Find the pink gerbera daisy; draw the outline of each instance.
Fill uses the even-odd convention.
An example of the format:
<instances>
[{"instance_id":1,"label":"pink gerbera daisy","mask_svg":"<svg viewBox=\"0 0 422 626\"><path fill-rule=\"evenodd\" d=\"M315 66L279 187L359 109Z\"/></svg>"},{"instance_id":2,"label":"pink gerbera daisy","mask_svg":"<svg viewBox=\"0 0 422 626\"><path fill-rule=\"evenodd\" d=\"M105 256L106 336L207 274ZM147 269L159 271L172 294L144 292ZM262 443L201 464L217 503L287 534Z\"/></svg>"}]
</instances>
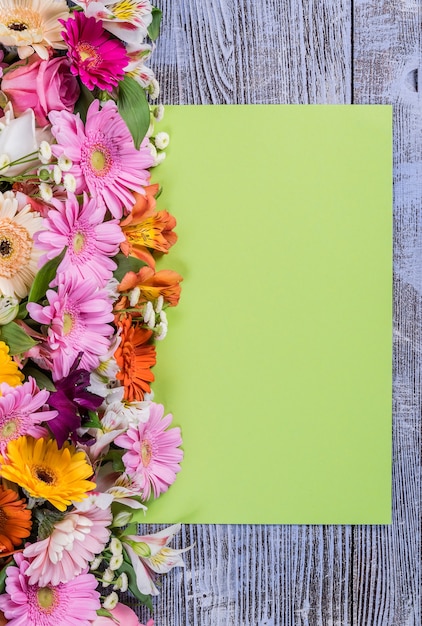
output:
<instances>
[{"instance_id":1,"label":"pink gerbera daisy","mask_svg":"<svg viewBox=\"0 0 422 626\"><path fill-rule=\"evenodd\" d=\"M45 437L48 433L47 429L39 425L56 417L57 411L47 411L45 405L49 397L50 392L46 390L39 390L35 380L30 377L28 381L16 387L12 387L5 383L0 384L0 452L3 456L10 441L24 435L30 435L36 438Z\"/></svg>"},{"instance_id":2,"label":"pink gerbera daisy","mask_svg":"<svg viewBox=\"0 0 422 626\"><path fill-rule=\"evenodd\" d=\"M27 572L30 564L21 553L15 553L14 558L16 566L11 565L7 568L6 587L6 592L0 596L0 608L3 612L10 626L54 626L62 624L69 626L90 626L97 616L96 612L100 607L100 594L96 591L97 581L94 575L84 572L69 582L55 585L30 584Z\"/></svg>"},{"instance_id":3,"label":"pink gerbera daisy","mask_svg":"<svg viewBox=\"0 0 422 626\"><path fill-rule=\"evenodd\" d=\"M110 508L103 509L91 504L86 510L74 509L66 513L63 519L56 523L51 533L47 538L28 545L22 554L31 562L26 572L31 584L36 583L40 585L56 584L69 581L81 573L95 556L102 552L110 537L110 532L107 528L112 521L112 514Z\"/></svg>"},{"instance_id":4,"label":"pink gerbera daisy","mask_svg":"<svg viewBox=\"0 0 422 626\"><path fill-rule=\"evenodd\" d=\"M145 194L144 187L149 184L150 175L147 168L153 165L153 158L148 147L148 139L144 139L139 150L135 148L132 137L114 102L110 100L101 108L98 100L94 100L88 109L85 126L80 118L66 111L54 112L50 113L49 118L52 124L52 132L58 144L51 147L56 157L64 155L70 159L73 165L69 171L75 177L77 195L87 188L97 201L105 204L115 218L121 218L125 207L127 211L135 204L133 190Z\"/></svg>"},{"instance_id":5,"label":"pink gerbera daisy","mask_svg":"<svg viewBox=\"0 0 422 626\"><path fill-rule=\"evenodd\" d=\"M81 81L92 91L95 87L111 92L124 77L124 69L128 63L129 58L122 42L112 37L94 17L88 17L83 13L75 12L72 18L66 21L60 20L65 29L61 34L68 47L68 55L72 63L70 70L73 75L80 76Z\"/></svg>"},{"instance_id":6,"label":"pink gerbera daisy","mask_svg":"<svg viewBox=\"0 0 422 626\"><path fill-rule=\"evenodd\" d=\"M57 271L85 279L91 277L96 278L103 286L111 277L113 271L117 268L116 264L110 257L115 256L119 250L119 245L125 238L117 220L104 221L106 208L84 194L81 207L75 195L69 194L65 203L53 199L52 202L57 210L50 209L48 216L44 221L45 231L41 231L37 237L37 245L48 252L40 259L42 264L59 255L63 248L67 246L67 252Z\"/></svg>"},{"instance_id":7,"label":"pink gerbera daisy","mask_svg":"<svg viewBox=\"0 0 422 626\"><path fill-rule=\"evenodd\" d=\"M138 481L143 492L143 499L147 500L150 496L152 487L155 499L170 486L176 480L176 473L180 471L180 462L183 458L183 452L179 447L182 443L179 427L167 429L172 421L172 414L163 417L164 411L163 405L151 403L149 420L142 422L135 427L130 427L125 434L118 436L115 440L115 444L129 451L123 455L123 460L127 473Z\"/></svg>"},{"instance_id":8,"label":"pink gerbera daisy","mask_svg":"<svg viewBox=\"0 0 422 626\"><path fill-rule=\"evenodd\" d=\"M33 319L48 327L47 337L46 341L51 354L53 377L56 381L67 376L77 357L81 355L79 367L83 369L93 370L100 365L100 357L107 353L110 346L109 338L113 333L113 328L108 324L113 321L112 302L106 289L97 287L96 282L88 279L84 280L59 274L59 283L57 291L48 290L46 294L49 304L44 307L35 303L28 303L27 308L30 315Z\"/></svg>"}]
</instances>

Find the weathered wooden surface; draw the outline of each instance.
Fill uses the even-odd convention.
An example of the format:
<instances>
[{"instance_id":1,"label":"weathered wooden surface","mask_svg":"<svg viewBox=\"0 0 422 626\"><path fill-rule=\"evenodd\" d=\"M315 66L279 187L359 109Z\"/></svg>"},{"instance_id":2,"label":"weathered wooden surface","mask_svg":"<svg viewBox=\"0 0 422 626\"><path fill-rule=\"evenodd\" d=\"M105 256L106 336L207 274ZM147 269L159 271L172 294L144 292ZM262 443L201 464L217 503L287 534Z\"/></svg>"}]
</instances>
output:
<instances>
[{"instance_id":1,"label":"weathered wooden surface","mask_svg":"<svg viewBox=\"0 0 422 626\"><path fill-rule=\"evenodd\" d=\"M421 451L422 279L422 122L421 67L421 0L213 0L163 0L155 2L164 12L164 23L153 63L162 88L163 103L390 103L394 105L394 242L395 283L394 314L393 525L382 527L248 526L185 526L177 542L178 547L194 544L193 550L185 555L186 571L175 571L164 578L161 595L154 601L156 626L420 626L421 550ZM140 612L145 621L149 612Z\"/></svg>"}]
</instances>

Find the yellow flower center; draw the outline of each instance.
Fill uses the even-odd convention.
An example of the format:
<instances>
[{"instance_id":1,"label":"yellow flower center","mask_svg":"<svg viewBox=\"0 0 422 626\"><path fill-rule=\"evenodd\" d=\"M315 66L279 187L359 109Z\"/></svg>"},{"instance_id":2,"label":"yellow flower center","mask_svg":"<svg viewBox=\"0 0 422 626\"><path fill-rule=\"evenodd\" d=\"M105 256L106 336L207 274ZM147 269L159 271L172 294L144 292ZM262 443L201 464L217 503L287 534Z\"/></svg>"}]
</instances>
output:
<instances>
[{"instance_id":1,"label":"yellow flower center","mask_svg":"<svg viewBox=\"0 0 422 626\"><path fill-rule=\"evenodd\" d=\"M69 334L73 327L73 320L72 316L68 313L64 313L63 324L63 331L64 335L65 335Z\"/></svg>"},{"instance_id":2,"label":"yellow flower center","mask_svg":"<svg viewBox=\"0 0 422 626\"><path fill-rule=\"evenodd\" d=\"M18 420L10 419L2 428L0 432L0 438L8 439L12 437L19 429L19 424Z\"/></svg>"},{"instance_id":3,"label":"yellow flower center","mask_svg":"<svg viewBox=\"0 0 422 626\"><path fill-rule=\"evenodd\" d=\"M90 44L86 42L81 42L77 44L76 49L80 59L83 62L87 61L87 67L90 69L94 68L98 65L101 60L101 57L98 53L96 48Z\"/></svg>"},{"instance_id":4,"label":"yellow flower center","mask_svg":"<svg viewBox=\"0 0 422 626\"><path fill-rule=\"evenodd\" d=\"M146 467L148 466L152 457L152 447L151 443L147 440L143 440L141 446L141 458L143 466Z\"/></svg>"},{"instance_id":5,"label":"yellow flower center","mask_svg":"<svg viewBox=\"0 0 422 626\"><path fill-rule=\"evenodd\" d=\"M0 223L0 277L11 278L17 274L29 261L31 257L32 243L32 238L26 228L13 222L8 218L1 218Z\"/></svg>"},{"instance_id":6,"label":"yellow flower center","mask_svg":"<svg viewBox=\"0 0 422 626\"><path fill-rule=\"evenodd\" d=\"M106 161L104 153L98 150L96 150L92 153L91 158L91 164L93 168L97 171L102 171L106 163Z\"/></svg>"},{"instance_id":7,"label":"yellow flower center","mask_svg":"<svg viewBox=\"0 0 422 626\"><path fill-rule=\"evenodd\" d=\"M79 232L74 236L73 243L73 248L75 252L80 252L80 251L83 247L85 242L85 238L83 234Z\"/></svg>"},{"instance_id":8,"label":"yellow flower center","mask_svg":"<svg viewBox=\"0 0 422 626\"><path fill-rule=\"evenodd\" d=\"M124 21L131 22L137 13L137 4L136 0L122 0L118 2L111 8L115 17Z\"/></svg>"},{"instance_id":9,"label":"yellow flower center","mask_svg":"<svg viewBox=\"0 0 422 626\"><path fill-rule=\"evenodd\" d=\"M38 604L42 609L49 609L53 608L56 604L57 600L56 596L56 592L50 587L41 587L36 592Z\"/></svg>"},{"instance_id":10,"label":"yellow flower center","mask_svg":"<svg viewBox=\"0 0 422 626\"><path fill-rule=\"evenodd\" d=\"M54 472L51 467L43 465L34 465L31 469L32 475L38 480L48 485L55 485L57 482L57 476Z\"/></svg>"}]
</instances>

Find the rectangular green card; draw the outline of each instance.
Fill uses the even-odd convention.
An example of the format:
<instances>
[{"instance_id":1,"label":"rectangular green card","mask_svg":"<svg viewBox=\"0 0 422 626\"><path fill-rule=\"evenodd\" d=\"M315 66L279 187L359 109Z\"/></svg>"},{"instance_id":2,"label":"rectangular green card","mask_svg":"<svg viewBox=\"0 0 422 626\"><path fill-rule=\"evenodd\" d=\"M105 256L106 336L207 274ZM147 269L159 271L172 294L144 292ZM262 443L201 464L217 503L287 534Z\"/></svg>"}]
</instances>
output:
<instances>
[{"instance_id":1,"label":"rectangular green card","mask_svg":"<svg viewBox=\"0 0 422 626\"><path fill-rule=\"evenodd\" d=\"M144 522L311 524L389 524L391 516L392 263L392 112L390 106L169 106L159 129L170 132L171 140L166 159L153 176L164 188L158 207L170 211L177 219L178 242L160 262L160 268L174 269L184 276L180 306L168 310L169 330L167 338L159 345L154 394L182 429L185 457L176 481L164 495L150 505Z\"/></svg>"}]
</instances>

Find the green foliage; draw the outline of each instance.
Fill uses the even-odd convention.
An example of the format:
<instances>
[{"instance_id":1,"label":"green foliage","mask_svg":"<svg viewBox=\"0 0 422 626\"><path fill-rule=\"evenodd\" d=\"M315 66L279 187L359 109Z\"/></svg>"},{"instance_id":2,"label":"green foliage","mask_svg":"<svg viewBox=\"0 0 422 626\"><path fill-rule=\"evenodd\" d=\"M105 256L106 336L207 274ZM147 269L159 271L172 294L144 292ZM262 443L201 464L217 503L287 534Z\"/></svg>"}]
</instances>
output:
<instances>
[{"instance_id":1,"label":"green foliage","mask_svg":"<svg viewBox=\"0 0 422 626\"><path fill-rule=\"evenodd\" d=\"M80 88L80 95L75 105L75 111L74 109L75 114L79 113L82 120L84 123L86 120L87 112L90 105L94 101L94 96L92 92L83 84L79 80Z\"/></svg>"},{"instance_id":2,"label":"green foliage","mask_svg":"<svg viewBox=\"0 0 422 626\"><path fill-rule=\"evenodd\" d=\"M120 282L121 282L126 273L130 271L137 273L146 263L135 257L131 256L127 257L123 254L119 253L119 254L115 256L113 260L117 263L118 266L114 273L114 277Z\"/></svg>"},{"instance_id":3,"label":"green foliage","mask_svg":"<svg viewBox=\"0 0 422 626\"><path fill-rule=\"evenodd\" d=\"M162 17L162 11L156 7L152 7L152 21L148 28L148 34L151 40L154 41L158 38L159 34L161 21Z\"/></svg>"},{"instance_id":4,"label":"green foliage","mask_svg":"<svg viewBox=\"0 0 422 626\"><path fill-rule=\"evenodd\" d=\"M26 378L30 376L35 379L39 388L42 389L44 388L51 392L57 391L52 381L46 374L35 367L29 366L25 366L23 369L23 373Z\"/></svg>"},{"instance_id":5,"label":"green foliage","mask_svg":"<svg viewBox=\"0 0 422 626\"><path fill-rule=\"evenodd\" d=\"M11 356L22 354L38 344L15 322L13 321L0 327L0 339L6 343L9 347L9 352Z\"/></svg>"},{"instance_id":6,"label":"green foliage","mask_svg":"<svg viewBox=\"0 0 422 626\"><path fill-rule=\"evenodd\" d=\"M61 253L56 257L47 262L37 273L29 294L28 297L28 302L37 302L44 297L51 281L55 278L57 270L67 251L67 247L65 247Z\"/></svg>"},{"instance_id":7,"label":"green foliage","mask_svg":"<svg viewBox=\"0 0 422 626\"><path fill-rule=\"evenodd\" d=\"M137 599L151 611L153 610L151 596L147 595L141 593L138 588L136 582L136 574L131 563L130 559L127 554L125 550L123 550L124 560L121 566L117 571L120 573L125 572L128 577L128 585L130 590Z\"/></svg>"},{"instance_id":8,"label":"green foliage","mask_svg":"<svg viewBox=\"0 0 422 626\"><path fill-rule=\"evenodd\" d=\"M146 134L150 124L150 110L148 102L146 98L145 91L133 78L125 74L124 78L119 84L117 103L118 110L121 116L125 121L133 139L135 147L139 149L141 143Z\"/></svg>"}]
</instances>

